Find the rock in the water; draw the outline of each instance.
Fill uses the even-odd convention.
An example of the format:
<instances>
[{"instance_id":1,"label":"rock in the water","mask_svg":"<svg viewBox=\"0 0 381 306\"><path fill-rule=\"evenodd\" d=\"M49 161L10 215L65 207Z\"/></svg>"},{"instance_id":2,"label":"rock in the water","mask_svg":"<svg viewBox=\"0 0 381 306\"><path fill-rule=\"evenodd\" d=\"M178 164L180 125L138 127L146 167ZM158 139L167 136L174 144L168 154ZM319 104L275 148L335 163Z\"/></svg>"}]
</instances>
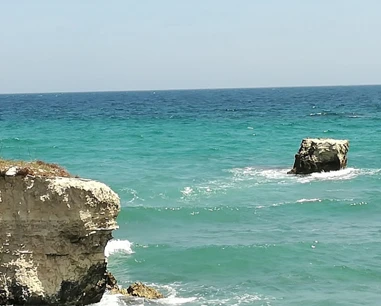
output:
<instances>
[{"instance_id":1,"label":"rock in the water","mask_svg":"<svg viewBox=\"0 0 381 306\"><path fill-rule=\"evenodd\" d=\"M119 197L107 186L99 182L75 178L27 176L18 175L14 176L2 175L0 181L0 305L47 305L83 305L98 302L105 291L107 278L104 251L107 241L112 238L112 231L117 228L116 218L120 209Z\"/></svg>"},{"instance_id":2,"label":"rock in the water","mask_svg":"<svg viewBox=\"0 0 381 306\"><path fill-rule=\"evenodd\" d=\"M340 140L317 138L319 139L306 138L308 139L303 139L299 150L295 157L294 165L292 170L287 173L292 174L309 174L315 172L325 172L339 170L346 167L347 163L347 153L349 149L349 144L348 140Z\"/></svg>"},{"instance_id":3,"label":"rock in the water","mask_svg":"<svg viewBox=\"0 0 381 306\"><path fill-rule=\"evenodd\" d=\"M136 282L128 287L127 289L123 288L119 288L118 284L117 286L117 281L113 275L109 272L107 274L107 278L106 289L110 291L111 293L116 294L122 294L128 296L139 297L149 299L156 299L163 298L164 296L154 288L147 286L140 282Z\"/></svg>"},{"instance_id":4,"label":"rock in the water","mask_svg":"<svg viewBox=\"0 0 381 306\"><path fill-rule=\"evenodd\" d=\"M143 283L139 282L135 282L135 283L129 286L124 294L127 294L131 296L140 297L150 299L157 299L162 298L165 296L153 288L145 285Z\"/></svg>"}]
</instances>

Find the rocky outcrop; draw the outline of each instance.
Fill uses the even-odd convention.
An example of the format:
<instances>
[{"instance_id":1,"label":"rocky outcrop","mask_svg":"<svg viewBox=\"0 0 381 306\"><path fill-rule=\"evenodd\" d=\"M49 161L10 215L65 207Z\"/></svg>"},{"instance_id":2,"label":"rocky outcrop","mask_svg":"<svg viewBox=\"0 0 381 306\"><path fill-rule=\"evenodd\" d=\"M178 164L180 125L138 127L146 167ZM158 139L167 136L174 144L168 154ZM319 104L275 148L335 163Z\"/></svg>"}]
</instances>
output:
<instances>
[{"instance_id":1,"label":"rocky outcrop","mask_svg":"<svg viewBox=\"0 0 381 306\"><path fill-rule=\"evenodd\" d=\"M140 282L135 282L126 289L120 289L120 293L130 296L143 298L150 299L157 299L164 298L163 294L162 294L155 289L144 284Z\"/></svg>"},{"instance_id":2,"label":"rocky outcrop","mask_svg":"<svg viewBox=\"0 0 381 306\"><path fill-rule=\"evenodd\" d=\"M29 175L33 169L26 167L10 171L0 170L0 305L8 304L23 305L84 305L99 302L106 288L107 277L104 249L108 240L112 238L112 231L117 228L115 220L120 209L119 198L110 188L100 182L70 177L54 177Z\"/></svg>"},{"instance_id":3,"label":"rocky outcrop","mask_svg":"<svg viewBox=\"0 0 381 306\"><path fill-rule=\"evenodd\" d=\"M348 140L323 139L321 138L316 139L308 138L307 139L303 139L298 152L295 156L295 162L292 170L287 173L292 174L309 174L315 172L325 172L339 170L346 167L347 163L347 155L349 148L349 144Z\"/></svg>"},{"instance_id":4,"label":"rocky outcrop","mask_svg":"<svg viewBox=\"0 0 381 306\"><path fill-rule=\"evenodd\" d=\"M144 284L140 282L136 282L129 286L127 289L119 287L115 278L112 274L108 272L108 280L106 286L107 290L114 294L121 294L127 296L133 297L137 297L149 299L156 299L165 298L163 297L165 296L155 289Z\"/></svg>"},{"instance_id":5,"label":"rocky outcrop","mask_svg":"<svg viewBox=\"0 0 381 306\"><path fill-rule=\"evenodd\" d=\"M119 290L119 286L117 285L117 281L113 274L112 274L109 272L107 272L107 278L106 285L106 289L110 291L115 290Z\"/></svg>"}]
</instances>

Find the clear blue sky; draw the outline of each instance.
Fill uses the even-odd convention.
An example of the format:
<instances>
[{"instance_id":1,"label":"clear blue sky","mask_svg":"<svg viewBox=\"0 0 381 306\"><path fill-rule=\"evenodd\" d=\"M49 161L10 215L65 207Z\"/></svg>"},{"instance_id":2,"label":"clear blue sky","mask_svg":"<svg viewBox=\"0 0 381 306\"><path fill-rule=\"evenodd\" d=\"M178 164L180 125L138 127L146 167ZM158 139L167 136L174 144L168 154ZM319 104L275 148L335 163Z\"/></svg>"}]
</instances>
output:
<instances>
[{"instance_id":1,"label":"clear blue sky","mask_svg":"<svg viewBox=\"0 0 381 306\"><path fill-rule=\"evenodd\" d=\"M45 0L5 0L0 2L0 93L21 92L42 92L206 88L370 84L381 84L381 0L222 0L109 0L63 0L59 1Z\"/></svg>"}]
</instances>

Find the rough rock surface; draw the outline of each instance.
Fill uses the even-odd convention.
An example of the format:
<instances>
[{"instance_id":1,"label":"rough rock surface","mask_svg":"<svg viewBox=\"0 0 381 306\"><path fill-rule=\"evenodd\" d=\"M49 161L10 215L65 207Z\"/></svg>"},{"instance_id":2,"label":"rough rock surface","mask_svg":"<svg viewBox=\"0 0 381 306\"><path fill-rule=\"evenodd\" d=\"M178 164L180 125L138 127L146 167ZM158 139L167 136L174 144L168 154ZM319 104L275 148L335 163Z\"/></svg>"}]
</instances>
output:
<instances>
[{"instance_id":1,"label":"rough rock surface","mask_svg":"<svg viewBox=\"0 0 381 306\"><path fill-rule=\"evenodd\" d=\"M121 288L117 285L117 281L113 275L109 272L108 273L108 277L106 285L107 290L114 294L122 294L126 296L139 297L149 299L157 299L164 298L164 295L159 292L155 289L151 287L147 286L140 282L136 282L131 285L126 289L125 288Z\"/></svg>"},{"instance_id":2,"label":"rough rock surface","mask_svg":"<svg viewBox=\"0 0 381 306\"><path fill-rule=\"evenodd\" d=\"M293 169L287 173L294 174L309 174L315 172L325 172L339 170L346 167L347 163L347 153L349 149L349 144L348 140L341 140L317 138L318 139L306 138L308 139L303 139L298 152L295 156L295 160Z\"/></svg>"},{"instance_id":3,"label":"rough rock surface","mask_svg":"<svg viewBox=\"0 0 381 306\"><path fill-rule=\"evenodd\" d=\"M131 296L140 297L150 299L157 299L165 297L159 292L153 288L145 285L143 283L139 282L135 282L134 284L130 285L127 289L127 294Z\"/></svg>"},{"instance_id":4,"label":"rough rock surface","mask_svg":"<svg viewBox=\"0 0 381 306\"><path fill-rule=\"evenodd\" d=\"M55 178L15 175L11 171L0 178L0 305L15 304L42 305L46 304L63 305L83 305L98 302L105 291L107 278L104 250L113 230L117 228L115 220L120 209L119 197L107 186L98 182L76 178L60 177Z\"/></svg>"},{"instance_id":5,"label":"rough rock surface","mask_svg":"<svg viewBox=\"0 0 381 306\"><path fill-rule=\"evenodd\" d=\"M117 280L115 279L114 275L109 272L107 272L107 278L106 285L106 289L111 291L112 290L119 290L119 288L117 284Z\"/></svg>"}]
</instances>

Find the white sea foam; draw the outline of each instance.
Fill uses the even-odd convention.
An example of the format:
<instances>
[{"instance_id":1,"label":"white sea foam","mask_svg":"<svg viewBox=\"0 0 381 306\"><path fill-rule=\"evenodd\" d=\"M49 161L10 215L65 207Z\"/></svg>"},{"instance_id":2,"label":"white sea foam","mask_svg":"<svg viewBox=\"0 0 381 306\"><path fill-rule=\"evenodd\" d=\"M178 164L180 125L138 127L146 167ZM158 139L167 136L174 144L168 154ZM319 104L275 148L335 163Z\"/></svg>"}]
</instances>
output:
<instances>
[{"instance_id":1,"label":"white sea foam","mask_svg":"<svg viewBox=\"0 0 381 306\"><path fill-rule=\"evenodd\" d=\"M185 298L181 297L177 297L176 284L170 285L158 286L154 284L146 284L155 288L156 288L166 296L165 298L156 300L147 300L142 298L134 297L130 297L124 296L120 294L115 295L107 292L103 295L102 300L98 303L91 305L94 306L126 306L149 305L153 305L157 306L166 305L181 305L193 302L198 299L195 297L189 297Z\"/></svg>"},{"instance_id":2,"label":"white sea foam","mask_svg":"<svg viewBox=\"0 0 381 306\"><path fill-rule=\"evenodd\" d=\"M308 183L314 181L324 181L345 180L349 180L355 178L359 176L370 176L379 173L381 169L361 169L351 168L347 168L341 170L328 172L314 173L304 176L297 176L297 181L301 183Z\"/></svg>"},{"instance_id":3,"label":"white sea foam","mask_svg":"<svg viewBox=\"0 0 381 306\"><path fill-rule=\"evenodd\" d=\"M127 193L129 197L132 197L126 202L131 203L132 203L139 200L142 201L144 201L145 200L140 197L139 196L137 191L131 188L122 188L120 192Z\"/></svg>"},{"instance_id":4,"label":"white sea foam","mask_svg":"<svg viewBox=\"0 0 381 306\"><path fill-rule=\"evenodd\" d=\"M264 297L257 295L247 294L243 294L245 295L239 296L237 298L237 305L244 304L250 304L254 302L264 300L268 300L269 298Z\"/></svg>"},{"instance_id":5,"label":"white sea foam","mask_svg":"<svg viewBox=\"0 0 381 306\"><path fill-rule=\"evenodd\" d=\"M193 191L194 190L190 187L185 187L184 190L183 190L180 192L184 195L182 196L189 196Z\"/></svg>"},{"instance_id":6,"label":"white sea foam","mask_svg":"<svg viewBox=\"0 0 381 306\"><path fill-rule=\"evenodd\" d=\"M132 243L127 240L126 240L112 239L114 240L110 240L107 244L104 252L106 257L108 257L113 254L116 253L121 253L130 254L134 253L131 247L132 247Z\"/></svg>"},{"instance_id":7,"label":"white sea foam","mask_svg":"<svg viewBox=\"0 0 381 306\"><path fill-rule=\"evenodd\" d=\"M297 203L312 202L320 202L323 200L316 198L308 199L302 198L304 199L300 199L296 201Z\"/></svg>"},{"instance_id":8,"label":"white sea foam","mask_svg":"<svg viewBox=\"0 0 381 306\"><path fill-rule=\"evenodd\" d=\"M291 168L283 168L267 169L252 167L246 167L242 168L234 168L225 171L231 174L230 176L202 183L198 185L184 187L181 191L181 199L184 201L197 201L200 197L210 197L216 194L223 194L233 189L233 190L251 188L255 186L266 184L289 185L300 184L304 184L316 182L349 180L364 176L381 175L381 169L368 169L348 168L336 171L318 173L314 173L307 175L302 175L286 174Z\"/></svg>"},{"instance_id":9,"label":"white sea foam","mask_svg":"<svg viewBox=\"0 0 381 306\"><path fill-rule=\"evenodd\" d=\"M182 297L178 297L177 294L176 287L178 287L178 284L174 284L168 285L157 286L154 284L149 284L149 286L155 287L167 297L162 299L151 301L153 302L157 305L179 305L186 304L192 302L193 302L198 299L195 297L190 297L186 298Z\"/></svg>"},{"instance_id":10,"label":"white sea foam","mask_svg":"<svg viewBox=\"0 0 381 306\"><path fill-rule=\"evenodd\" d=\"M251 167L246 167L244 168L236 168L229 170L233 175L233 179L236 181L240 181L255 180L260 182L277 179L276 180L289 178L289 175L287 175L287 171L291 170L289 169L263 169Z\"/></svg>"},{"instance_id":11,"label":"white sea foam","mask_svg":"<svg viewBox=\"0 0 381 306\"><path fill-rule=\"evenodd\" d=\"M127 304L121 299L122 295L120 294L111 294L106 292L103 296L100 302L95 304L91 304L90 306L126 306Z\"/></svg>"},{"instance_id":12,"label":"white sea foam","mask_svg":"<svg viewBox=\"0 0 381 306\"><path fill-rule=\"evenodd\" d=\"M132 297L127 297L120 294L111 294L106 292L99 303L93 304L90 306L127 306L150 305L152 306L181 305L187 306L190 302L192 306L196 302L197 304L210 306L213 305L248 305L259 301L263 301L267 303L276 298L264 296L259 294L252 294L234 295L228 298L221 298L209 299L201 297L178 297L177 294L176 288L178 284L165 285L163 286L152 284L146 284L155 288L156 288L166 296L165 298L156 300L147 300L142 298Z\"/></svg>"},{"instance_id":13,"label":"white sea foam","mask_svg":"<svg viewBox=\"0 0 381 306\"><path fill-rule=\"evenodd\" d=\"M315 181L349 180L361 176L369 176L381 173L381 169L366 169L348 168L336 171L316 173L314 173L307 175L291 175L286 173L291 169L263 169L248 167L244 168L237 168L230 170L235 180L241 181L256 180L259 184L263 183L276 182L279 184L296 183L309 183Z\"/></svg>"},{"instance_id":14,"label":"white sea foam","mask_svg":"<svg viewBox=\"0 0 381 306\"><path fill-rule=\"evenodd\" d=\"M234 188L234 182L230 182L225 180L213 180L202 184L190 187L186 187L182 190L181 191L181 195L182 193L181 199L185 201L192 201L196 200L201 194L204 197L209 197L217 193L224 193L229 189Z\"/></svg>"},{"instance_id":15,"label":"white sea foam","mask_svg":"<svg viewBox=\"0 0 381 306\"><path fill-rule=\"evenodd\" d=\"M186 304L192 302L193 302L198 299L195 297L183 298L174 296L170 296L166 298L165 298L155 301L158 305L179 305Z\"/></svg>"},{"instance_id":16,"label":"white sea foam","mask_svg":"<svg viewBox=\"0 0 381 306\"><path fill-rule=\"evenodd\" d=\"M244 294L242 295L234 296L230 298L223 298L219 299L207 300L203 301L202 305L214 305L246 305L252 305L258 303L258 301L262 301L266 303L261 305L270 305L270 300L275 300L275 298L271 297L266 297L261 295L253 294Z\"/></svg>"}]
</instances>

